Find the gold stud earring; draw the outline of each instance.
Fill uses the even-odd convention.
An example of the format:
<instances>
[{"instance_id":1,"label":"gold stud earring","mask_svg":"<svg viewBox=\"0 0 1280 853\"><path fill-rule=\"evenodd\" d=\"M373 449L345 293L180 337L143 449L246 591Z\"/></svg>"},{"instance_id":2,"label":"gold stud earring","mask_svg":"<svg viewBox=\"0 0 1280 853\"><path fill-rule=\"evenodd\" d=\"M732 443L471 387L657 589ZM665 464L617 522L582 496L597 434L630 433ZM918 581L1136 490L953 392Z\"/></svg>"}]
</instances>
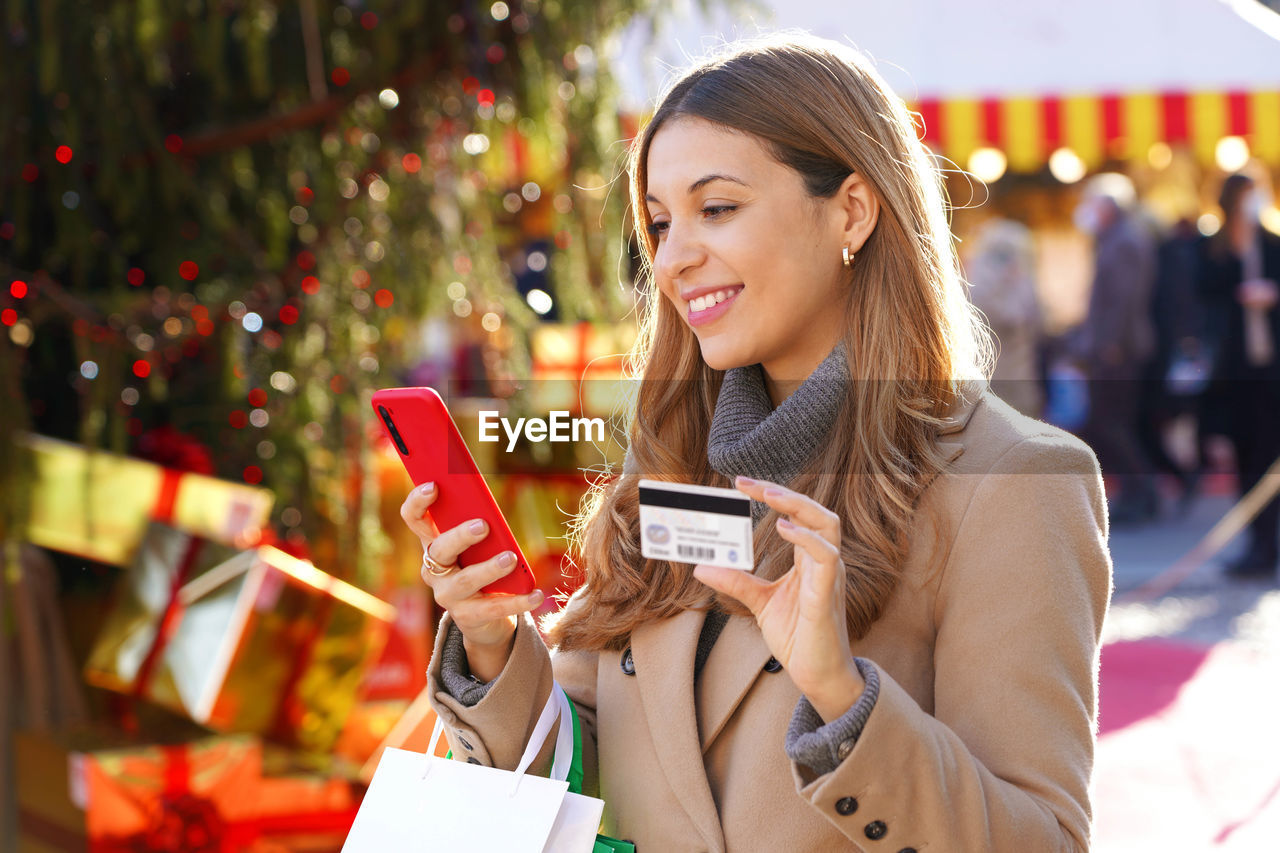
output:
<instances>
[{"instance_id":1,"label":"gold stud earring","mask_svg":"<svg viewBox=\"0 0 1280 853\"><path fill-rule=\"evenodd\" d=\"M843 265L847 268L851 268L853 260L857 254L851 253L848 246L844 246L842 249Z\"/></svg>"}]
</instances>

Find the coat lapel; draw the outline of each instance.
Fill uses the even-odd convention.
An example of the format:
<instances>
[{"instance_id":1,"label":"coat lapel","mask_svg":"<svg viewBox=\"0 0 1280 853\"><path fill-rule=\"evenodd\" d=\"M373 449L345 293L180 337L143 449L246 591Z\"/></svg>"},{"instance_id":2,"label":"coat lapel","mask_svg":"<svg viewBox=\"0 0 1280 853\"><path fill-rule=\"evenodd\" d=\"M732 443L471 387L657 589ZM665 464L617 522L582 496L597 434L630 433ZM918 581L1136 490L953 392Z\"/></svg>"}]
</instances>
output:
<instances>
[{"instance_id":1,"label":"coat lapel","mask_svg":"<svg viewBox=\"0 0 1280 853\"><path fill-rule=\"evenodd\" d=\"M686 611L676 616L647 623L632 634L631 647L641 701L658 758L670 786L710 851L724 851L724 841L716 807L708 782L699 743L694 704L693 668L697 639L705 617L702 611Z\"/></svg>"},{"instance_id":2,"label":"coat lapel","mask_svg":"<svg viewBox=\"0 0 1280 853\"><path fill-rule=\"evenodd\" d=\"M700 687L702 692L698 710L698 726L701 734L702 750L705 754L752 686L761 675L765 665L771 659L771 653L754 621L748 617L735 616L728 620L702 673ZM780 672L770 677L787 677Z\"/></svg>"}]
</instances>

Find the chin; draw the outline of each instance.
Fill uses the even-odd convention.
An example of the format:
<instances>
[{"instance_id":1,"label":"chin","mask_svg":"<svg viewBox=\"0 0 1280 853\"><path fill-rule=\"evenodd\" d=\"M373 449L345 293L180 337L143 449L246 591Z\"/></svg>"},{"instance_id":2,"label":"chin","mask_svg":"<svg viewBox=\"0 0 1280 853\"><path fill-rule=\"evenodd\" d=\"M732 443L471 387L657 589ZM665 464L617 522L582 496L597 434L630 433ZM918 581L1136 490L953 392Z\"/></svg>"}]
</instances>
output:
<instances>
[{"instance_id":1,"label":"chin","mask_svg":"<svg viewBox=\"0 0 1280 853\"><path fill-rule=\"evenodd\" d=\"M757 359L744 349L730 345L726 342L713 340L709 341L699 340L702 357L705 363L714 370L723 371L756 363Z\"/></svg>"}]
</instances>

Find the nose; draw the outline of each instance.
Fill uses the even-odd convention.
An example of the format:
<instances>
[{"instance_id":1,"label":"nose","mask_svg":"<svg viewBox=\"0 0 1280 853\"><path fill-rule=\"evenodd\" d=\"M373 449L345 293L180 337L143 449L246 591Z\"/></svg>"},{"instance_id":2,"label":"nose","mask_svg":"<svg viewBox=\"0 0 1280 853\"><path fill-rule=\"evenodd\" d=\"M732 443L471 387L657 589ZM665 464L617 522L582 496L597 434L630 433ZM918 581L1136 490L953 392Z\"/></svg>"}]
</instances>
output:
<instances>
[{"instance_id":1,"label":"nose","mask_svg":"<svg viewBox=\"0 0 1280 853\"><path fill-rule=\"evenodd\" d=\"M705 247L688 228L678 227L673 222L667 225L666 231L658 245L655 257L655 267L660 275L671 280L677 279L703 261L705 257Z\"/></svg>"}]
</instances>

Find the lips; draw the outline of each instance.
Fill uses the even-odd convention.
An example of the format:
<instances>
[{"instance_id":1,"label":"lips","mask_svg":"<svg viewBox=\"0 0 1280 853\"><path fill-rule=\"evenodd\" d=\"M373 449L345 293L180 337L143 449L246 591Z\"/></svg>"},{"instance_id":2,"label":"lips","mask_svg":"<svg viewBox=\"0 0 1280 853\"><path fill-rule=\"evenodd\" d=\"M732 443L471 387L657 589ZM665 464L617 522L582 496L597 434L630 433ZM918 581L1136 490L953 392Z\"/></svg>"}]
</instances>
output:
<instances>
[{"instance_id":1,"label":"lips","mask_svg":"<svg viewBox=\"0 0 1280 853\"><path fill-rule=\"evenodd\" d=\"M735 286L706 292L689 300L688 321L692 326L702 325L713 321L728 311L735 302L739 293L743 290L743 286ZM720 297L720 301L715 300Z\"/></svg>"}]
</instances>

